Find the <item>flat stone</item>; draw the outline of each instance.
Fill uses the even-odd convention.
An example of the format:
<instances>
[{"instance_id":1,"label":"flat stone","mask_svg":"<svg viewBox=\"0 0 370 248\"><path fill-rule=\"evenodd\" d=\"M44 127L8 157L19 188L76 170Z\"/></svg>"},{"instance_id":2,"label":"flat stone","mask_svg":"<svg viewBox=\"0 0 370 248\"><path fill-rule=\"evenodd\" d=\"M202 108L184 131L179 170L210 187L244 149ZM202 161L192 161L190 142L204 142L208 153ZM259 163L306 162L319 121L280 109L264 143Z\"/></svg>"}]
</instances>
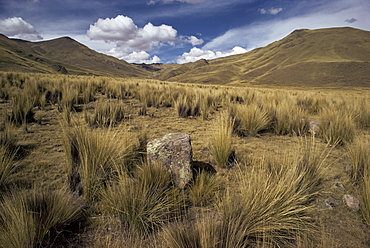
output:
<instances>
[{"instance_id":1,"label":"flat stone","mask_svg":"<svg viewBox=\"0 0 370 248\"><path fill-rule=\"evenodd\" d=\"M360 210L360 204L359 200L355 197L351 195L344 195L343 197L343 201L346 203L347 207L356 212Z\"/></svg>"}]
</instances>

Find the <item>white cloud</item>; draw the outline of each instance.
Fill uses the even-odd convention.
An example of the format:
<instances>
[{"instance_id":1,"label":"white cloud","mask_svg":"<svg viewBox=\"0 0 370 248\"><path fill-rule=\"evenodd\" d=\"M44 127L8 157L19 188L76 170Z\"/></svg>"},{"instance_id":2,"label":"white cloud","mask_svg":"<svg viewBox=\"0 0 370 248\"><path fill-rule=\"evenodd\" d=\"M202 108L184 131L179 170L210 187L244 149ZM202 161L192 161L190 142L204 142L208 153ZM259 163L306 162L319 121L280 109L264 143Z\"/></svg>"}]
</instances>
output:
<instances>
[{"instance_id":1,"label":"white cloud","mask_svg":"<svg viewBox=\"0 0 370 248\"><path fill-rule=\"evenodd\" d=\"M248 51L242 47L236 46L231 50L225 52L208 50L198 48L194 47L187 53L187 52L183 53L177 60L177 63L183 63L192 62L196 61L200 59L214 59L227 56L244 53Z\"/></svg>"},{"instance_id":2,"label":"white cloud","mask_svg":"<svg viewBox=\"0 0 370 248\"><path fill-rule=\"evenodd\" d=\"M11 17L13 18L8 18L4 20L0 20L0 33L4 33L3 34L8 36L15 37L27 40L41 40L42 38L41 36L32 25L25 21L20 17Z\"/></svg>"},{"instance_id":3,"label":"white cloud","mask_svg":"<svg viewBox=\"0 0 370 248\"><path fill-rule=\"evenodd\" d=\"M149 5L153 5L157 3L158 2L168 3L175 2L175 1L189 3L193 4L209 1L213 1L211 0L151 0L146 3Z\"/></svg>"},{"instance_id":4,"label":"white cloud","mask_svg":"<svg viewBox=\"0 0 370 248\"><path fill-rule=\"evenodd\" d=\"M91 24L87 34L92 40L103 40L107 42L116 42L118 46L130 50L144 50L148 51L152 50L154 46L159 46L166 43L173 45L177 38L177 31L171 26L163 24L159 26L155 26L150 22L142 28L138 28L130 17L119 15L117 17L113 18L100 19L92 25Z\"/></svg>"},{"instance_id":5,"label":"white cloud","mask_svg":"<svg viewBox=\"0 0 370 248\"><path fill-rule=\"evenodd\" d=\"M203 39L198 39L197 37L193 36L181 36L180 38L184 41L189 43L193 45L194 46L202 44L204 42Z\"/></svg>"},{"instance_id":6,"label":"white cloud","mask_svg":"<svg viewBox=\"0 0 370 248\"><path fill-rule=\"evenodd\" d=\"M271 8L267 10L263 8L258 10L260 11L259 12L262 14L268 14L275 15L284 10L282 9L284 8Z\"/></svg>"},{"instance_id":7,"label":"white cloud","mask_svg":"<svg viewBox=\"0 0 370 248\"><path fill-rule=\"evenodd\" d=\"M126 61L126 62L131 63L144 63L146 64L159 63L162 61L161 60L158 56L154 55L154 56L150 58L150 54L144 51L138 51L140 52L133 51L133 52L129 54L116 48L113 48L107 52L107 54Z\"/></svg>"},{"instance_id":8,"label":"white cloud","mask_svg":"<svg viewBox=\"0 0 370 248\"><path fill-rule=\"evenodd\" d=\"M255 48L265 46L284 37L296 29L300 29L304 28L309 29L313 29L335 27L341 27L345 24L357 28L368 30L370 30L370 1L366 0L354 0L350 1L344 0L337 0L320 6L317 8L311 8L306 15L294 16L284 19L277 19L261 22L254 23L243 27L232 29L211 41L203 46L203 49L213 50L218 49L222 50L237 46L241 46L251 50ZM353 18L357 20L356 22L346 22L344 21L349 18Z\"/></svg>"}]
</instances>

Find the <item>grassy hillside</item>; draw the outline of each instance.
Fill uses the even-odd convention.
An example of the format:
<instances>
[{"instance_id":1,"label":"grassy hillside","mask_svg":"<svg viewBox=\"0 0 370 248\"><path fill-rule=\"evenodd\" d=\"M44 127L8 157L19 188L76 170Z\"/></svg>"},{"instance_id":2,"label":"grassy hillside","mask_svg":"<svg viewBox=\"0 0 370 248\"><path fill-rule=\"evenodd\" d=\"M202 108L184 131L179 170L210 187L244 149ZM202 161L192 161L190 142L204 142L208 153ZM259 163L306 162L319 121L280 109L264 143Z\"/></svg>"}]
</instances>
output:
<instances>
[{"instance_id":1,"label":"grassy hillside","mask_svg":"<svg viewBox=\"0 0 370 248\"><path fill-rule=\"evenodd\" d=\"M1 34L0 39L0 61L2 70L9 70L29 72L63 73L76 74L86 74L112 76L127 77L144 77L150 74L146 71L123 61L116 58L98 53L70 38L65 37L52 40L39 42L31 42L15 39L9 39Z\"/></svg>"},{"instance_id":2,"label":"grassy hillside","mask_svg":"<svg viewBox=\"0 0 370 248\"><path fill-rule=\"evenodd\" d=\"M331 29L308 30L296 30L286 37L265 47L256 49L246 53L208 61L210 65L185 71L182 74L173 76L168 71L162 78L173 81L219 84L237 83L274 85L317 86L370 86L370 32L351 28L329 28Z\"/></svg>"}]
</instances>

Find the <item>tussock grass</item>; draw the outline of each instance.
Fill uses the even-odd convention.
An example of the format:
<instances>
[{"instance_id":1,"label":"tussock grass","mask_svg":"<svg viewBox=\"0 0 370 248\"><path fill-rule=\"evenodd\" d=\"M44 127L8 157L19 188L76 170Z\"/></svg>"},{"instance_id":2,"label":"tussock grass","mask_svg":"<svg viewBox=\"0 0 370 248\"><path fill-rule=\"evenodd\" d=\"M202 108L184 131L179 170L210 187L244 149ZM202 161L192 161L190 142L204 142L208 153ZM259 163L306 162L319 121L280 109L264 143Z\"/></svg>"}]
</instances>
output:
<instances>
[{"instance_id":1,"label":"tussock grass","mask_svg":"<svg viewBox=\"0 0 370 248\"><path fill-rule=\"evenodd\" d=\"M193 205L194 206L206 206L215 202L218 193L220 189L220 183L219 178L215 175L202 171L197 176L191 186L189 190L189 198Z\"/></svg>"},{"instance_id":2,"label":"tussock grass","mask_svg":"<svg viewBox=\"0 0 370 248\"><path fill-rule=\"evenodd\" d=\"M336 111L330 111L328 110L323 112L321 115L322 122L320 126L320 130L319 135L323 137L326 142L332 145L344 145L349 144L354 141L355 133L355 127L354 122L351 115L344 113Z\"/></svg>"},{"instance_id":3,"label":"tussock grass","mask_svg":"<svg viewBox=\"0 0 370 248\"><path fill-rule=\"evenodd\" d=\"M243 135L257 135L258 132L265 129L269 128L271 124L271 119L267 110L260 107L256 104L248 105L243 105L237 105L236 114L236 120L240 121L239 129Z\"/></svg>"},{"instance_id":4,"label":"tussock grass","mask_svg":"<svg viewBox=\"0 0 370 248\"><path fill-rule=\"evenodd\" d=\"M100 198L101 191L104 187L106 180L115 175L126 173L131 159L134 157L136 141L132 138L125 134L123 137L119 137L119 133L113 134L106 130L91 130L83 126L75 126L69 127L66 125L62 125L63 131L64 147L66 154L68 165L68 172L70 176L70 185L73 191L81 191L80 187L82 186L82 193L87 201L91 202ZM82 185L75 185L80 179Z\"/></svg>"},{"instance_id":5,"label":"tussock grass","mask_svg":"<svg viewBox=\"0 0 370 248\"><path fill-rule=\"evenodd\" d=\"M215 160L217 165L221 167L227 167L230 156L232 152L232 134L233 130L234 122L226 113L222 113L215 125L216 127L215 132L213 136L210 140L210 150Z\"/></svg>"},{"instance_id":6,"label":"tussock grass","mask_svg":"<svg viewBox=\"0 0 370 248\"><path fill-rule=\"evenodd\" d=\"M97 101L96 106L93 114L91 118L85 110L85 119L86 123L90 125L92 127L109 127L119 123L120 122L124 119L124 107L122 103L118 102L111 102Z\"/></svg>"},{"instance_id":7,"label":"tussock grass","mask_svg":"<svg viewBox=\"0 0 370 248\"><path fill-rule=\"evenodd\" d=\"M53 246L54 242L59 243L67 236L74 232L78 232L86 219L84 208L84 203L79 199L63 190L46 192L34 189L29 192L25 191L13 193L3 198L0 207L0 219L2 223L0 227L0 247L8 248L29 247L49 247Z\"/></svg>"},{"instance_id":8,"label":"tussock grass","mask_svg":"<svg viewBox=\"0 0 370 248\"><path fill-rule=\"evenodd\" d=\"M370 128L370 101L369 97L363 97L365 98L360 98L354 99L350 105L352 109L349 109L349 113L351 113L355 121L359 126L360 127L366 129L366 128Z\"/></svg>"},{"instance_id":9,"label":"tussock grass","mask_svg":"<svg viewBox=\"0 0 370 248\"><path fill-rule=\"evenodd\" d=\"M16 132L16 128L12 123L8 122L6 122L0 131L0 146L7 146L8 149L13 150L17 148L17 141Z\"/></svg>"},{"instance_id":10,"label":"tussock grass","mask_svg":"<svg viewBox=\"0 0 370 248\"><path fill-rule=\"evenodd\" d=\"M102 203L105 206L104 209L109 211L110 213L119 217L123 225L129 233L138 238L147 236L178 215L183 203L181 199L179 190L171 186L171 175L159 165L151 165L143 164L135 173L133 179L126 176L121 176L118 182L109 186L103 196Z\"/></svg>"},{"instance_id":11,"label":"tussock grass","mask_svg":"<svg viewBox=\"0 0 370 248\"><path fill-rule=\"evenodd\" d=\"M363 192L362 191L362 196L361 209L362 215L367 225L370 226L370 164L368 163L367 162L364 172L362 188Z\"/></svg>"},{"instance_id":12,"label":"tussock grass","mask_svg":"<svg viewBox=\"0 0 370 248\"><path fill-rule=\"evenodd\" d=\"M296 107L292 101L286 100L281 103L275 107L272 114L273 118L272 117L273 122L272 125L275 133L280 135L293 134L303 135L308 132L309 126L304 115L303 111Z\"/></svg>"},{"instance_id":13,"label":"tussock grass","mask_svg":"<svg viewBox=\"0 0 370 248\"><path fill-rule=\"evenodd\" d=\"M2 145L1 147L0 145L0 188L4 187L6 184L10 182L10 176L13 174L17 167L14 160L17 152L17 150L11 149L6 145Z\"/></svg>"},{"instance_id":14,"label":"tussock grass","mask_svg":"<svg viewBox=\"0 0 370 248\"><path fill-rule=\"evenodd\" d=\"M353 143L348 146L348 154L351 161L352 168L351 173L352 180L359 183L364 176L364 171L367 166L370 166L370 155L369 150L370 144L369 139L365 138L360 139L360 138L355 139Z\"/></svg>"},{"instance_id":15,"label":"tussock grass","mask_svg":"<svg viewBox=\"0 0 370 248\"><path fill-rule=\"evenodd\" d=\"M35 113L34 113L33 109L37 100L35 96L30 95L26 92L21 91L23 92L18 92L13 95L11 99L12 105L12 112L10 117L10 121L17 125L25 125L34 121L34 117Z\"/></svg>"},{"instance_id":16,"label":"tussock grass","mask_svg":"<svg viewBox=\"0 0 370 248\"><path fill-rule=\"evenodd\" d=\"M307 203L311 195L301 191L298 186L302 180L292 170L282 171L277 175L262 169L257 170L253 168L251 172L244 174L240 173L240 181L241 185L239 193L229 192L219 206L219 210L221 215L221 220L220 235L221 233L220 247L246 247L256 245L264 245L283 246L287 245L293 240L302 232L309 230L310 218L310 207Z\"/></svg>"},{"instance_id":17,"label":"tussock grass","mask_svg":"<svg viewBox=\"0 0 370 248\"><path fill-rule=\"evenodd\" d=\"M73 110L74 106L74 105L78 103L79 90L74 84L70 84L64 83L63 85L62 83L62 88L61 93L62 97L59 99L58 100L59 111L63 111L70 112Z\"/></svg>"}]
</instances>

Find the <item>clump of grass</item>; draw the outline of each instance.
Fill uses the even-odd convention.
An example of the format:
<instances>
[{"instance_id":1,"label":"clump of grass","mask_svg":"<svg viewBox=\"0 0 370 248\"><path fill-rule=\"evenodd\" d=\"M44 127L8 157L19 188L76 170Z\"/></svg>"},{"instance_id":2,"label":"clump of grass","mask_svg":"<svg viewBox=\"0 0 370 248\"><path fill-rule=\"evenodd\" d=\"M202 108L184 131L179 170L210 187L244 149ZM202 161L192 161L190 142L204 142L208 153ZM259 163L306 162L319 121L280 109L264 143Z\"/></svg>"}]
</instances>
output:
<instances>
[{"instance_id":1,"label":"clump of grass","mask_svg":"<svg viewBox=\"0 0 370 248\"><path fill-rule=\"evenodd\" d=\"M85 120L90 126L95 127L108 127L119 123L120 122L124 119L124 108L122 104L121 103L107 102L99 101L96 105L94 112L92 117L88 116L88 115L85 111Z\"/></svg>"},{"instance_id":2,"label":"clump of grass","mask_svg":"<svg viewBox=\"0 0 370 248\"><path fill-rule=\"evenodd\" d=\"M278 246L283 246L287 245L299 235L306 230L311 220L309 212L310 208L307 203L311 196L304 192L300 191L298 187L300 180L294 172L290 171L283 171L279 174L274 174L262 169L258 170L254 169L249 173L241 174L241 183L240 192L229 192L220 204L219 209L221 215L220 238L220 247L246 247L256 245Z\"/></svg>"},{"instance_id":3,"label":"clump of grass","mask_svg":"<svg viewBox=\"0 0 370 248\"><path fill-rule=\"evenodd\" d=\"M324 138L326 142L332 145L344 145L349 144L354 141L355 133L355 126L352 117L348 114L327 110L321 116L322 122L320 126L320 130L319 135Z\"/></svg>"},{"instance_id":4,"label":"clump of grass","mask_svg":"<svg viewBox=\"0 0 370 248\"><path fill-rule=\"evenodd\" d=\"M9 184L9 176L13 174L17 167L14 160L17 152L17 150L11 149L6 145L1 145L0 148L0 188L4 187L8 182Z\"/></svg>"},{"instance_id":5,"label":"clump of grass","mask_svg":"<svg viewBox=\"0 0 370 248\"><path fill-rule=\"evenodd\" d=\"M363 191L362 196L361 209L362 215L367 225L370 226L370 163L367 163L364 169L364 175L362 179L363 179L362 189Z\"/></svg>"},{"instance_id":6,"label":"clump of grass","mask_svg":"<svg viewBox=\"0 0 370 248\"><path fill-rule=\"evenodd\" d=\"M178 115L178 117L183 118L187 117L191 115L191 110L188 106L188 99L186 95L181 95L183 96L179 96L174 102L174 106L177 111Z\"/></svg>"},{"instance_id":7,"label":"clump of grass","mask_svg":"<svg viewBox=\"0 0 370 248\"><path fill-rule=\"evenodd\" d=\"M63 190L53 191L41 191L34 189L29 192L17 192L4 197L0 206L0 218L2 221L0 228L0 247L8 248L15 247L38 247L53 246L54 242L59 242L72 233L79 231L79 228L83 227L82 223L86 220L84 203L79 199Z\"/></svg>"},{"instance_id":8,"label":"clump of grass","mask_svg":"<svg viewBox=\"0 0 370 248\"><path fill-rule=\"evenodd\" d=\"M217 196L220 186L219 178L218 178L213 174L208 173L204 171L203 171L198 174L196 178L192 184L189 190L189 198L193 205L202 207L214 203L215 200Z\"/></svg>"},{"instance_id":9,"label":"clump of grass","mask_svg":"<svg viewBox=\"0 0 370 248\"><path fill-rule=\"evenodd\" d=\"M353 143L348 146L348 153L351 160L352 169L351 174L352 179L356 182L360 182L364 176L364 171L367 166L370 166L370 156L369 151L370 143L368 139L364 138L357 138Z\"/></svg>"},{"instance_id":10,"label":"clump of grass","mask_svg":"<svg viewBox=\"0 0 370 248\"><path fill-rule=\"evenodd\" d=\"M35 96L29 95L25 93L27 92L15 92L11 99L12 103L12 112L10 117L10 121L17 125L25 125L34 121L34 116L35 114L33 110L36 100Z\"/></svg>"},{"instance_id":11,"label":"clump of grass","mask_svg":"<svg viewBox=\"0 0 370 248\"><path fill-rule=\"evenodd\" d=\"M215 160L217 165L221 167L228 167L229 158L232 153L232 136L234 121L228 116L224 112L220 117L216 124L216 128L215 132L213 136L210 140L210 150Z\"/></svg>"},{"instance_id":12,"label":"clump of grass","mask_svg":"<svg viewBox=\"0 0 370 248\"><path fill-rule=\"evenodd\" d=\"M74 105L78 103L79 89L73 84L69 84L65 82L62 85L61 96L62 97L58 99L58 107L60 112L65 111L70 112L73 110L74 106Z\"/></svg>"},{"instance_id":13,"label":"clump of grass","mask_svg":"<svg viewBox=\"0 0 370 248\"><path fill-rule=\"evenodd\" d=\"M318 191L318 187L324 177L325 172L327 167L325 163L326 163L326 159L330 153L330 150L326 149L319 149L319 148L316 142L315 136L301 138L298 152L293 162L296 175L297 178L301 178L299 184L297 185L299 190L308 194L314 194Z\"/></svg>"},{"instance_id":14,"label":"clump of grass","mask_svg":"<svg viewBox=\"0 0 370 248\"><path fill-rule=\"evenodd\" d=\"M365 129L370 127L370 103L369 98L362 98L358 99L354 99L351 103L351 107L353 108L349 110L352 114L356 123L362 128L366 128Z\"/></svg>"},{"instance_id":15,"label":"clump of grass","mask_svg":"<svg viewBox=\"0 0 370 248\"><path fill-rule=\"evenodd\" d=\"M262 130L266 129L270 126L271 122L271 119L266 109L263 109L256 104L251 104L253 105L237 105L236 114L236 120L240 121L239 128L243 134L244 135L257 135L258 132Z\"/></svg>"},{"instance_id":16,"label":"clump of grass","mask_svg":"<svg viewBox=\"0 0 370 248\"><path fill-rule=\"evenodd\" d=\"M66 125L62 125L63 129L64 149L65 149L68 165L68 171L70 178L70 185L72 190L81 192L86 200L90 202L98 200L101 191L104 187L105 183L109 178L118 174L125 173L131 160L134 156L135 152L135 141L128 134L112 133L107 130L91 130L83 126L74 126L70 127ZM81 180L81 185L78 184Z\"/></svg>"},{"instance_id":17,"label":"clump of grass","mask_svg":"<svg viewBox=\"0 0 370 248\"><path fill-rule=\"evenodd\" d=\"M293 134L303 135L308 132L309 126L307 122L304 118L303 111L296 107L293 103L288 101L284 101L284 102L276 106L273 112L273 121L272 125L274 130L276 134L282 135Z\"/></svg>"},{"instance_id":18,"label":"clump of grass","mask_svg":"<svg viewBox=\"0 0 370 248\"><path fill-rule=\"evenodd\" d=\"M129 178L125 176L120 177L118 183L113 183L106 191L103 196L102 203L109 212L117 216L121 219L123 226L133 235L138 238L147 236L169 221L177 216L182 206L182 202L177 189L172 187L171 182L171 174L159 165L153 165L143 164L134 174L134 178Z\"/></svg>"}]
</instances>

